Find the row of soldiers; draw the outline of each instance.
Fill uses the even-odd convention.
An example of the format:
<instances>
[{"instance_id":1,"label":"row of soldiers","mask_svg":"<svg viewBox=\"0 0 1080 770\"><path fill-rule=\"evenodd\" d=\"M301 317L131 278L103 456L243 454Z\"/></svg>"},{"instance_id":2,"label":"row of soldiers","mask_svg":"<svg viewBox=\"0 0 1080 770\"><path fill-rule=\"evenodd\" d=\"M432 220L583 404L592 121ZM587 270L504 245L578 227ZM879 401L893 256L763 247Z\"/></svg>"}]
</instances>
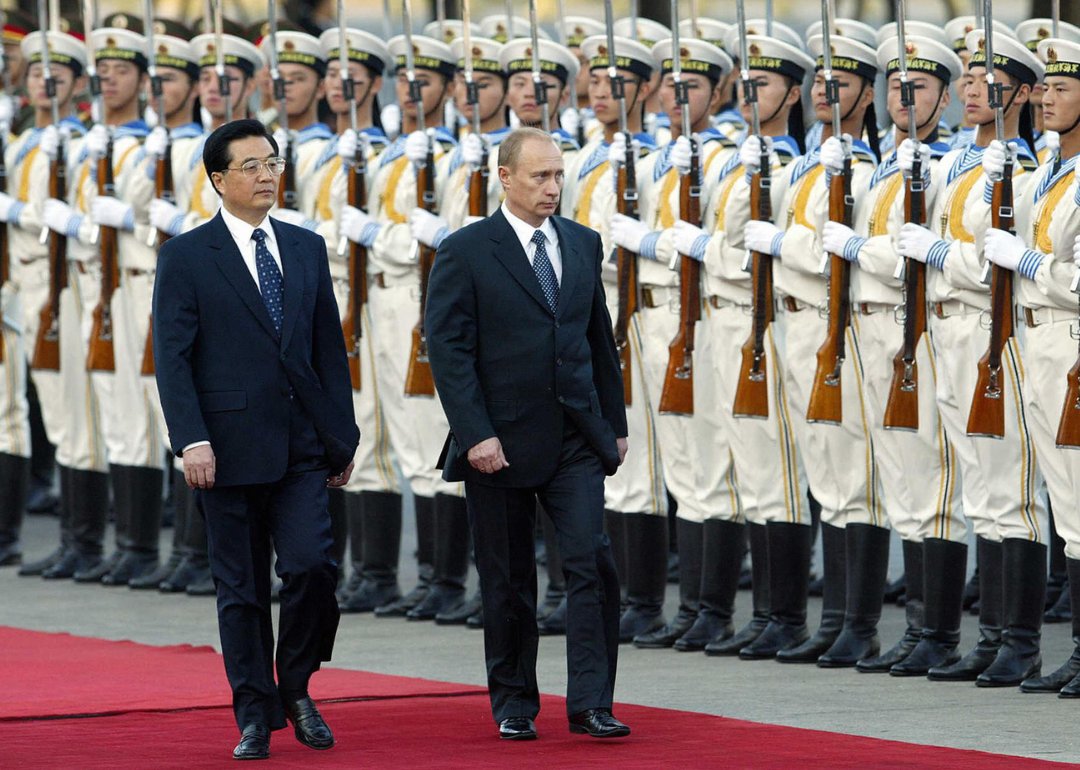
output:
<instances>
[{"instance_id":1,"label":"row of soldiers","mask_svg":"<svg viewBox=\"0 0 1080 770\"><path fill-rule=\"evenodd\" d=\"M839 82L840 136L830 122L820 25L804 38L779 22L747 21L747 61L740 62L739 28L707 18L681 24L677 51L669 29L644 19L614 22L614 61L627 111L623 131L604 24L568 16L562 45L542 36L533 47L528 22L497 17L469 29L469 51L458 20L413 35L385 40L358 29L276 33L275 54L286 87L280 115L268 94L268 37L196 35L175 22L155 20L152 49L165 103L156 129L141 120L149 50L138 19L117 13L89 35L104 105L89 131L75 116L88 65L87 44L66 32L25 34L26 92L35 122L6 147L7 191L0 198L12 256L3 294L5 384L0 412L0 545L15 558L29 444L24 383L33 376L60 471L62 541L54 554L21 567L22 574L169 590L212 591L201 518L186 501L182 472L172 555L158 564L164 433L147 349L156 242L210 220L220 204L201 163L206 130L253 113L282 125L274 135L293 173L295 198L272 215L324 235L354 367L354 406L364 433L350 485L332 500L337 560L349 546L354 569L340 596L347 611L482 626L478 598L465 596L470 541L461 487L444 482L435 466L448 427L436 397L408 391L414 329L422 318L423 250L500 206L497 147L512 125L550 125L567 161L561 213L599 231L610 253L633 256L636 287L626 293L617 257L605 270L609 307L626 362L630 454L606 487L607 527L626 594L619 636L638 645L933 677L1080 695L1080 655L1041 679L1040 628L1046 581L1047 497L1066 545L1070 591L1080 591L1077 456L1056 446L1055 431L1075 350L1076 298L1069 290L1078 206L1073 170L1080 145L1080 30L1063 24L1052 40L1045 19L993 28L994 70L1007 85L1004 143L996 142L986 83L985 35L968 16L939 27L910 21L902 54L894 31L840 18L831 36L832 76ZM1014 300L1022 320L1002 359L1007 430L1003 441L968 436L967 420L991 297L979 274L986 260L1017 274ZM905 299L895 267L900 257L926 264L930 319L914 353L921 382L917 431L886 431L882 420L903 328L894 311ZM818 264L828 251L850 263L851 280L840 424L808 421L817 351L828 330L829 283ZM753 329L755 286L744 265L746 252L772 257L775 298L760 340L767 392L766 420L733 417L744 344ZM908 629L892 648L882 653L878 632L891 528L903 539ZM977 536L981 638L966 656L958 651L969 519ZM692 407L665 408L663 396L675 339L694 321ZM420 582L404 596L397 581L403 492L395 465L415 498ZM807 629L812 491L821 511L825 604L816 634ZM680 609L669 622L661 613L667 572L669 499L677 503ZM992 187L1011 170L1020 236L991 228ZM102 294L109 298L113 367L87 368ZM733 600L747 544L753 571L753 615L736 633ZM549 544L550 589L542 623L551 632L565 623L558 555ZM829 221L829 181L850 168L852 224ZM906 223L903 191L913 177L926 187L927 227ZM37 358L39 331L54 312L60 350L55 368ZM771 175L772 222L756 214L753 178ZM701 217L687 216L682 179L700 173ZM761 132L751 132L739 65L754 82ZM892 129L879 136L874 91L883 83ZM116 232L117 269L112 282L100 246L107 231ZM914 107L902 105L897 70L902 57L914 86ZM110 489L117 520L116 549L103 558ZM46 39L59 112L54 122L42 59ZM941 117L953 98L963 105L961 125L950 131ZM380 111L378 95L391 77L399 107ZM340 62L344 46L356 109L354 127ZM624 215L626 178L635 178L637 211ZM221 41L228 98L215 71ZM381 124L392 113L400 133L391 140ZM804 131L805 97L819 122ZM323 101L336 125L318 121ZM205 408L234 408L208 398Z\"/></svg>"}]
</instances>

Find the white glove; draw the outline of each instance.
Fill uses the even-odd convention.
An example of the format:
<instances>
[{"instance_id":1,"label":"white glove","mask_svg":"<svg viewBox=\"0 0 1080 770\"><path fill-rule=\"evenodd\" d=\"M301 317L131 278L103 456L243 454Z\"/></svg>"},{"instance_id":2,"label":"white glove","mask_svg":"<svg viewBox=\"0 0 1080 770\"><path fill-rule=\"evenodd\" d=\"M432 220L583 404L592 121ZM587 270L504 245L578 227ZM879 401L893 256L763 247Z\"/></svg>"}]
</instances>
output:
<instances>
[{"instance_id":1,"label":"white glove","mask_svg":"<svg viewBox=\"0 0 1080 770\"><path fill-rule=\"evenodd\" d=\"M681 254L687 255L694 259L701 261L703 257L703 248L700 254L695 252L694 246L700 237L711 237L705 230L681 219L675 222L673 229L673 244L676 250Z\"/></svg>"},{"instance_id":2,"label":"white glove","mask_svg":"<svg viewBox=\"0 0 1080 770\"><path fill-rule=\"evenodd\" d=\"M22 207L18 199L5 193L0 193L0 221L18 225L17 214L21 211ZM13 222L12 216L13 212L16 216Z\"/></svg>"},{"instance_id":3,"label":"white glove","mask_svg":"<svg viewBox=\"0 0 1080 770\"><path fill-rule=\"evenodd\" d=\"M830 175L838 175L843 172L845 156L851 153L852 139L849 134L844 134L842 140L831 136L822 143L820 153L820 163Z\"/></svg>"},{"instance_id":4,"label":"white glove","mask_svg":"<svg viewBox=\"0 0 1080 770\"><path fill-rule=\"evenodd\" d=\"M90 211L92 221L101 226L126 230L133 229L134 221L126 222L127 217L133 214L132 207L115 197L98 195L94 197L91 203Z\"/></svg>"},{"instance_id":5,"label":"white glove","mask_svg":"<svg viewBox=\"0 0 1080 770\"><path fill-rule=\"evenodd\" d=\"M617 132L611 144L609 145L607 158L612 172L613 184L617 186L618 174L625 164L627 152L626 134L622 132ZM633 157L638 157L640 152L640 141L636 139L631 139L631 145Z\"/></svg>"},{"instance_id":6,"label":"white glove","mask_svg":"<svg viewBox=\"0 0 1080 770\"><path fill-rule=\"evenodd\" d=\"M60 132L56 125L48 125L42 132L39 138L38 147L44 153L52 160L56 159L60 142Z\"/></svg>"},{"instance_id":7,"label":"white glove","mask_svg":"<svg viewBox=\"0 0 1080 770\"><path fill-rule=\"evenodd\" d=\"M658 128L658 118L656 114L650 111L645 113L643 124L644 132L655 138Z\"/></svg>"},{"instance_id":8,"label":"white glove","mask_svg":"<svg viewBox=\"0 0 1080 770\"><path fill-rule=\"evenodd\" d=\"M1045 147L1048 153L1052 156L1060 153L1060 136L1059 132L1051 130L1046 130L1043 135L1045 142Z\"/></svg>"},{"instance_id":9,"label":"white glove","mask_svg":"<svg viewBox=\"0 0 1080 770\"><path fill-rule=\"evenodd\" d=\"M10 128L14 120L16 111L15 107L15 103L11 96L4 94L0 94L0 124L7 127L4 133L5 135L10 132Z\"/></svg>"},{"instance_id":10,"label":"white glove","mask_svg":"<svg viewBox=\"0 0 1080 770\"><path fill-rule=\"evenodd\" d=\"M146 153L153 162L165 155L168 145L169 138L168 131L164 126L156 126L146 138L143 146Z\"/></svg>"},{"instance_id":11,"label":"white glove","mask_svg":"<svg viewBox=\"0 0 1080 770\"><path fill-rule=\"evenodd\" d=\"M49 229L62 234L67 234L69 224L72 218L75 214L74 209L68 204L60 200L53 198L49 198L44 202L42 217L44 223Z\"/></svg>"},{"instance_id":12,"label":"white glove","mask_svg":"<svg viewBox=\"0 0 1080 770\"><path fill-rule=\"evenodd\" d=\"M692 154L692 146L690 141L687 137L679 136L674 143L669 154L669 161L673 168L677 169L679 174L682 175L689 173L690 169ZM695 136L695 141L700 147L700 139Z\"/></svg>"},{"instance_id":13,"label":"white glove","mask_svg":"<svg viewBox=\"0 0 1080 770\"><path fill-rule=\"evenodd\" d=\"M277 208L272 211L271 216L282 222L307 229L311 221L300 212L291 209Z\"/></svg>"},{"instance_id":14,"label":"white glove","mask_svg":"<svg viewBox=\"0 0 1080 770\"><path fill-rule=\"evenodd\" d=\"M456 105L452 99L448 99L444 104L443 125L450 129L451 132L456 134L456 130L459 124L459 114Z\"/></svg>"},{"instance_id":15,"label":"white glove","mask_svg":"<svg viewBox=\"0 0 1080 770\"><path fill-rule=\"evenodd\" d=\"M413 131L405 140L405 157L409 159L409 162L418 168L423 168L427 163L428 148L431 141L427 133L420 131Z\"/></svg>"},{"instance_id":16,"label":"white glove","mask_svg":"<svg viewBox=\"0 0 1080 770\"><path fill-rule=\"evenodd\" d=\"M90 157L96 160L104 158L107 152L109 137L108 129L102 124L98 123L93 126L85 137L84 144Z\"/></svg>"},{"instance_id":17,"label":"white glove","mask_svg":"<svg viewBox=\"0 0 1080 770\"><path fill-rule=\"evenodd\" d=\"M273 132L273 137L278 149L278 154L283 157L289 144L290 132L283 128L280 127Z\"/></svg>"},{"instance_id":18,"label":"white glove","mask_svg":"<svg viewBox=\"0 0 1080 770\"><path fill-rule=\"evenodd\" d=\"M984 252L987 259L994 264L1011 271L1016 271L1027 248L1022 239L1015 235L999 229L991 228L986 233L984 243Z\"/></svg>"},{"instance_id":19,"label":"white glove","mask_svg":"<svg viewBox=\"0 0 1080 770\"><path fill-rule=\"evenodd\" d=\"M650 227L638 220L621 214L615 214L610 222L609 235L612 241L619 246L635 253L640 253L642 240L652 232Z\"/></svg>"},{"instance_id":20,"label":"white glove","mask_svg":"<svg viewBox=\"0 0 1080 770\"><path fill-rule=\"evenodd\" d=\"M993 139L984 152L982 159L982 167L984 173L990 181L997 182L1003 179L1005 166L1007 161L1015 162L1017 155L1015 147Z\"/></svg>"},{"instance_id":21,"label":"white glove","mask_svg":"<svg viewBox=\"0 0 1080 770\"><path fill-rule=\"evenodd\" d=\"M431 248L436 248L441 241L450 231L446 220L419 207L415 207L409 212L408 219L412 236L416 240Z\"/></svg>"},{"instance_id":22,"label":"white glove","mask_svg":"<svg viewBox=\"0 0 1080 770\"><path fill-rule=\"evenodd\" d=\"M913 223L906 223L901 228L898 238L898 252L903 257L916 260L925 263L930 249L940 238L927 228Z\"/></svg>"},{"instance_id":23,"label":"white glove","mask_svg":"<svg viewBox=\"0 0 1080 770\"><path fill-rule=\"evenodd\" d=\"M579 111L575 108L570 107L562 111L559 118L560 128L576 140L581 123L581 119Z\"/></svg>"},{"instance_id":24,"label":"white glove","mask_svg":"<svg viewBox=\"0 0 1080 770\"><path fill-rule=\"evenodd\" d=\"M150 202L149 211L149 220L152 227L161 231L176 234L173 223L175 222L178 216L182 216L184 213L179 207L172 203L158 198L156 198Z\"/></svg>"},{"instance_id":25,"label":"white glove","mask_svg":"<svg viewBox=\"0 0 1080 770\"><path fill-rule=\"evenodd\" d=\"M483 157L486 141L483 137L475 133L469 133L464 138L461 144L462 159L473 169L478 169L482 164Z\"/></svg>"},{"instance_id":26,"label":"white glove","mask_svg":"<svg viewBox=\"0 0 1080 770\"><path fill-rule=\"evenodd\" d=\"M752 220L746 224L744 232L744 244L748 250L764 254L769 254L773 256L779 256L778 243L774 251L774 242L777 236L784 232L771 222Z\"/></svg>"},{"instance_id":27,"label":"white glove","mask_svg":"<svg viewBox=\"0 0 1080 770\"><path fill-rule=\"evenodd\" d=\"M346 163L351 163L355 161L356 155L359 145L359 139L358 132L350 128L342 132L338 138L336 149L337 154Z\"/></svg>"},{"instance_id":28,"label":"white glove","mask_svg":"<svg viewBox=\"0 0 1080 770\"><path fill-rule=\"evenodd\" d=\"M843 255L845 247L849 239L856 236L855 232L849 227L841 223L830 221L825 222L822 232L821 241L824 251L832 254Z\"/></svg>"},{"instance_id":29,"label":"white glove","mask_svg":"<svg viewBox=\"0 0 1080 770\"><path fill-rule=\"evenodd\" d=\"M904 139L897 149L897 163L904 177L911 178L916 160L916 144L910 139ZM928 170L931 158L931 149L927 144L919 142L917 150L921 173L925 173Z\"/></svg>"},{"instance_id":30,"label":"white glove","mask_svg":"<svg viewBox=\"0 0 1080 770\"><path fill-rule=\"evenodd\" d=\"M739 159L747 175L754 175L761 172L761 160L763 153L762 144L770 155L773 149L773 141L771 137L766 136L748 135L739 150Z\"/></svg>"},{"instance_id":31,"label":"white glove","mask_svg":"<svg viewBox=\"0 0 1080 770\"><path fill-rule=\"evenodd\" d=\"M485 220L487 217L477 216L470 216L465 217L462 227L465 227Z\"/></svg>"},{"instance_id":32,"label":"white glove","mask_svg":"<svg viewBox=\"0 0 1080 770\"><path fill-rule=\"evenodd\" d=\"M396 104L388 104L381 109L380 114L380 121L383 127L384 132L390 139L394 138L400 133L401 127L401 112L400 107Z\"/></svg>"},{"instance_id":33,"label":"white glove","mask_svg":"<svg viewBox=\"0 0 1080 770\"><path fill-rule=\"evenodd\" d=\"M339 226L339 236L360 244L364 229L375 221L371 216L359 209L351 206L345 206L342 210Z\"/></svg>"}]
</instances>

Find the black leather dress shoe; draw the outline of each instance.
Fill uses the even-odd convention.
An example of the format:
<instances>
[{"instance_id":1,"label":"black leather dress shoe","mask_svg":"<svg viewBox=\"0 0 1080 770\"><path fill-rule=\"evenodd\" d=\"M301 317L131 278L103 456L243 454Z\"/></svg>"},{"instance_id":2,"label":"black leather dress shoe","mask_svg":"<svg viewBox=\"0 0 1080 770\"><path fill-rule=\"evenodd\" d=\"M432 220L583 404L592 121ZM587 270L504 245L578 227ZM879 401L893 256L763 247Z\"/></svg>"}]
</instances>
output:
<instances>
[{"instance_id":1,"label":"black leather dress shoe","mask_svg":"<svg viewBox=\"0 0 1080 770\"><path fill-rule=\"evenodd\" d=\"M313 700L309 697L304 697L284 704L287 717L293 724L296 737L299 742L314 749L322 750L331 748L334 744L333 734L319 712Z\"/></svg>"},{"instance_id":2,"label":"black leather dress shoe","mask_svg":"<svg viewBox=\"0 0 1080 770\"><path fill-rule=\"evenodd\" d=\"M630 735L630 728L626 725L615 719L610 709L602 708L596 708L580 712L569 717L569 729L571 733L587 734L593 737L604 738L624 737Z\"/></svg>"},{"instance_id":3,"label":"black leather dress shoe","mask_svg":"<svg viewBox=\"0 0 1080 770\"><path fill-rule=\"evenodd\" d=\"M528 717L510 717L502 720L499 724L499 738L509 740L533 740L537 739L537 733L533 719Z\"/></svg>"},{"instance_id":4,"label":"black leather dress shoe","mask_svg":"<svg viewBox=\"0 0 1080 770\"><path fill-rule=\"evenodd\" d=\"M271 732L268 726L260 724L250 724L243 729L241 739L233 753L233 758L239 760L255 760L268 759Z\"/></svg>"}]
</instances>

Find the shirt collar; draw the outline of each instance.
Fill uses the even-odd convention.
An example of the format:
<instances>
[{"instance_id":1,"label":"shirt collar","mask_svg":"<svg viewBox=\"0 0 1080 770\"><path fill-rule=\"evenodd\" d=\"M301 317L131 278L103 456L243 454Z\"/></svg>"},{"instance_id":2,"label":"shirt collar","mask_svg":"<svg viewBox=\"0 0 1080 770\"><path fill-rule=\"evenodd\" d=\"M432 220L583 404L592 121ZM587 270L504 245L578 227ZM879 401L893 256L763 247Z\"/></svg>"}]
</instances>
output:
<instances>
[{"instance_id":1,"label":"shirt collar","mask_svg":"<svg viewBox=\"0 0 1080 770\"><path fill-rule=\"evenodd\" d=\"M235 216L223 204L220 208L222 218L232 237L240 243L247 243L251 241L255 227ZM276 243L275 234L268 214L258 226L266 233L266 239L268 243Z\"/></svg>"},{"instance_id":2,"label":"shirt collar","mask_svg":"<svg viewBox=\"0 0 1080 770\"><path fill-rule=\"evenodd\" d=\"M546 218L539 228L533 227L515 215L511 213L505 201L499 207L507 221L511 226L524 250L532 240L534 232L539 229L544 235L549 245L556 245L557 237L550 217Z\"/></svg>"}]
</instances>

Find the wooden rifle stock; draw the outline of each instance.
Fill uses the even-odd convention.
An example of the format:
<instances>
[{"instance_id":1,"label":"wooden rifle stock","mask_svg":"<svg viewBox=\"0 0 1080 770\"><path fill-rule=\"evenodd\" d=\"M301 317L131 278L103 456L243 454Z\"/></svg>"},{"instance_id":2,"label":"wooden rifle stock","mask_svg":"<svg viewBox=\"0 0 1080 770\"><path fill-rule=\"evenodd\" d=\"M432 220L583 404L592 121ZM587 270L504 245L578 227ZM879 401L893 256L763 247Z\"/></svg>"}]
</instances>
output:
<instances>
[{"instance_id":1,"label":"wooden rifle stock","mask_svg":"<svg viewBox=\"0 0 1080 770\"><path fill-rule=\"evenodd\" d=\"M1056 439L1057 446L1063 448L1080 448L1080 359L1079 358L1067 374L1067 389L1058 428Z\"/></svg>"},{"instance_id":2,"label":"wooden rifle stock","mask_svg":"<svg viewBox=\"0 0 1080 770\"><path fill-rule=\"evenodd\" d=\"M419 319L412 332L412 341L404 393L410 396L435 396L435 391L433 377L429 363L425 327L426 297L430 272L434 261L434 250L419 242L420 279L420 314ZM435 173L433 151L429 148L426 165L418 172L417 189L418 205L428 211L433 212L435 208L434 179Z\"/></svg>"},{"instance_id":3,"label":"wooden rifle stock","mask_svg":"<svg viewBox=\"0 0 1080 770\"><path fill-rule=\"evenodd\" d=\"M1002 357L1009 338L1014 334L1013 285L1013 272L993 264L991 283L990 345L978 364L978 375L967 426L967 435L1003 438L1005 425L1004 415L1005 387ZM1002 181L994 183L992 195L992 226L1013 233L1012 201L1012 166L1007 163Z\"/></svg>"},{"instance_id":4,"label":"wooden rifle stock","mask_svg":"<svg viewBox=\"0 0 1080 770\"><path fill-rule=\"evenodd\" d=\"M363 306L367 301L367 249L363 245L349 241L349 299L342 325L347 351L352 389L358 391L362 389L361 372L361 349ZM348 195L349 205L366 210L367 205L366 182L366 166L362 148L357 151L357 158L348 176Z\"/></svg>"},{"instance_id":5,"label":"wooden rifle stock","mask_svg":"<svg viewBox=\"0 0 1080 770\"><path fill-rule=\"evenodd\" d=\"M48 299L39 314L39 325L31 365L35 370L60 372L60 308L61 294L68 284L66 247L67 239L65 235L49 230L49 248L50 285ZM64 157L64 146L62 142L58 149L57 158L51 161L49 197L63 200L66 196L66 161Z\"/></svg>"},{"instance_id":6,"label":"wooden rifle stock","mask_svg":"<svg viewBox=\"0 0 1080 770\"><path fill-rule=\"evenodd\" d=\"M280 149L281 155L286 161L278 191L278 206L283 209L298 210L298 197L296 187L296 171L293 154L292 138L290 134L286 147Z\"/></svg>"},{"instance_id":7,"label":"wooden rifle stock","mask_svg":"<svg viewBox=\"0 0 1080 770\"><path fill-rule=\"evenodd\" d=\"M640 289L637 278L638 255L619 246L617 252L618 309L614 329L614 337L620 360L624 391L624 399L627 406L632 405L632 376L630 331L633 315L639 308L638 295ZM627 160L619 170L617 186L617 204L619 213L637 218L637 191L632 142L628 142Z\"/></svg>"},{"instance_id":8,"label":"wooden rifle stock","mask_svg":"<svg viewBox=\"0 0 1080 770\"><path fill-rule=\"evenodd\" d=\"M477 168L472 170L469 185L469 216L484 217L488 216L487 194L490 176L489 161L489 154L485 143L481 158L481 165Z\"/></svg>"},{"instance_id":9,"label":"wooden rifle stock","mask_svg":"<svg viewBox=\"0 0 1080 770\"><path fill-rule=\"evenodd\" d=\"M738 417L765 419L769 416L767 359L765 345L768 326L774 319L773 274L772 255L752 251L751 255L752 265L753 317L751 333L741 350L741 364L733 406L733 414ZM751 177L750 192L750 205L753 218L760 221L771 221L772 217L769 189L769 177L762 177L761 171ZM762 154L762 168L769 162L767 154Z\"/></svg>"},{"instance_id":10,"label":"wooden rifle stock","mask_svg":"<svg viewBox=\"0 0 1080 770\"><path fill-rule=\"evenodd\" d=\"M99 302L93 312L93 323L86 366L88 371L114 372L115 368L111 301L115 290L119 285L119 270L117 262L117 232L115 228L101 226L100 231L101 278L101 292ZM112 143L110 139L105 156L98 161L98 195L115 195Z\"/></svg>"},{"instance_id":11,"label":"wooden rifle stock","mask_svg":"<svg viewBox=\"0 0 1080 770\"><path fill-rule=\"evenodd\" d=\"M842 420L842 369L845 358L846 332L850 322L850 263L841 256L829 254L828 328L825 340L817 351L817 364L807 414L807 421L840 424ZM832 178L830 182L830 220L841 222L850 227L852 223L851 174L849 158L845 163L843 174Z\"/></svg>"},{"instance_id":12,"label":"wooden rifle stock","mask_svg":"<svg viewBox=\"0 0 1080 770\"><path fill-rule=\"evenodd\" d=\"M904 331L902 347L893 358L893 375L883 421L884 429L918 432L919 426L918 373L916 359L917 347L927 327L926 292L926 264L913 259L906 259L904 270ZM925 193L921 176L921 169L916 168L911 179L907 180L905 191L905 222L920 224L925 223Z\"/></svg>"},{"instance_id":13,"label":"wooden rifle stock","mask_svg":"<svg viewBox=\"0 0 1080 770\"><path fill-rule=\"evenodd\" d=\"M676 336L669 346L669 359L658 412L688 415L694 415L693 380L693 354L695 343L695 327L701 312L700 263L686 255L680 255L680 325ZM680 214L682 219L695 225L700 226L700 155L696 148L691 157L691 171L680 180Z\"/></svg>"},{"instance_id":14,"label":"wooden rifle stock","mask_svg":"<svg viewBox=\"0 0 1080 770\"><path fill-rule=\"evenodd\" d=\"M175 198L171 161L171 137L167 144L164 155L158 158L155 179L156 197L169 202L174 202ZM143 353L141 372L142 376L155 376L155 367L153 353L153 320L151 316ZM158 249L171 237L169 233L159 230L157 234Z\"/></svg>"}]
</instances>

